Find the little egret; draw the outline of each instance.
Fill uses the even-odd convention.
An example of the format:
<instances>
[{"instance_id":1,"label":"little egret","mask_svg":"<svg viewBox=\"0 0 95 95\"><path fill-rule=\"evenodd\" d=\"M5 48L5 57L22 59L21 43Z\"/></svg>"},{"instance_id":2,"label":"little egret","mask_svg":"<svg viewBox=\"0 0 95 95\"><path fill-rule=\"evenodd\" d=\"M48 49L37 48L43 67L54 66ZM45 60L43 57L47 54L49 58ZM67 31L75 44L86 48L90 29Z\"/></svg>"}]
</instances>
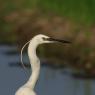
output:
<instances>
[{"instance_id":1,"label":"little egret","mask_svg":"<svg viewBox=\"0 0 95 95\"><path fill-rule=\"evenodd\" d=\"M42 34L38 34L40 35L37 35L34 37L24 45L24 46L29 43L28 50L28 54L31 66L32 70L32 71L31 75L29 79L23 86L19 88L15 94L16 95L36 95L35 91L34 93L34 88L39 76L40 68L40 61L36 54L36 49L38 45L45 43L62 42L60 43L71 43L68 41L57 39L56 39L46 36Z\"/></svg>"}]
</instances>

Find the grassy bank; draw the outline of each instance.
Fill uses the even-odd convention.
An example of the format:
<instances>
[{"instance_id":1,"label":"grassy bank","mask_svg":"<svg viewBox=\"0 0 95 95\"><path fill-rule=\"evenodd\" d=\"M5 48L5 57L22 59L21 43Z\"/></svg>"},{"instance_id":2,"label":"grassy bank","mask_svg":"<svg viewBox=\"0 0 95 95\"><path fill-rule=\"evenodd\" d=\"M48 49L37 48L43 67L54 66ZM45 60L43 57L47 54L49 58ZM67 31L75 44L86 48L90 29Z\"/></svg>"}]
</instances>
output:
<instances>
[{"instance_id":1,"label":"grassy bank","mask_svg":"<svg viewBox=\"0 0 95 95\"><path fill-rule=\"evenodd\" d=\"M72 20L72 22L74 21L80 24L85 24L88 28L88 24L90 26L94 24L95 20L95 9L94 4L95 6L95 0L21 0L17 1L9 0L1 0L0 3L0 30L1 34L2 32L6 33L10 32L9 33L13 32L15 25L16 20L10 21L12 19L10 19L6 17L13 13L13 17L11 16L10 18L14 18L17 12L21 13L22 11L30 9L28 10L31 10L38 9L44 13L42 14L60 15L58 16L64 17L68 19ZM0 37L0 40L5 40L1 38L3 37ZM8 41L9 39L8 37L8 39L6 38Z\"/></svg>"},{"instance_id":2,"label":"grassy bank","mask_svg":"<svg viewBox=\"0 0 95 95\"><path fill-rule=\"evenodd\" d=\"M44 13L47 12L52 13L56 13L54 14L60 15L64 17L64 16L70 18L79 22L85 23L88 24L86 23L90 24L88 23L94 23L95 19L95 9L94 4L95 6L95 0L21 0L17 1L9 0L1 0L0 3L0 16L1 20L5 15L7 15L12 12L17 11L21 11L27 9L39 8L39 9L44 11ZM0 19L0 25L4 23L4 21L3 23Z\"/></svg>"},{"instance_id":3,"label":"grassy bank","mask_svg":"<svg viewBox=\"0 0 95 95\"><path fill-rule=\"evenodd\" d=\"M38 6L39 4L41 8L46 11L46 10L50 12L51 11L56 13L60 15L68 17L76 21L78 21L78 23L81 22L86 24L93 23L95 20L95 9L94 4L95 6L95 0L38 0L39 2Z\"/></svg>"}]
</instances>

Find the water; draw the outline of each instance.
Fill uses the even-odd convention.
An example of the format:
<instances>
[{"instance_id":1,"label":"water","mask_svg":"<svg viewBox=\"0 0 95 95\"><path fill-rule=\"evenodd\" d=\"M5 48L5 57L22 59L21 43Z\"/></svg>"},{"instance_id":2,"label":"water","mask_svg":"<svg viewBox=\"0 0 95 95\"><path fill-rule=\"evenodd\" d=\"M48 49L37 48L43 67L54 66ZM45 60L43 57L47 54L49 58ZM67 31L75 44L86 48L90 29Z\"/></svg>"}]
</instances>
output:
<instances>
[{"instance_id":1,"label":"water","mask_svg":"<svg viewBox=\"0 0 95 95\"><path fill-rule=\"evenodd\" d=\"M66 73L68 74L63 73L66 71L57 70L47 67L43 66L42 68L41 66L41 71L38 84L36 86L35 90L37 94L38 95L95 95L95 80L93 79L88 80L84 79L86 80L80 79L76 79L71 76L71 74ZM6 55L5 53L11 50L14 50L15 48L16 47L4 46L0 46L0 95L14 95L16 90L28 80L29 76L25 76L25 73L23 69L19 67L11 67L10 68L9 63L13 63L13 64L17 62L17 64L20 60L20 56L19 54L13 55Z\"/></svg>"}]
</instances>

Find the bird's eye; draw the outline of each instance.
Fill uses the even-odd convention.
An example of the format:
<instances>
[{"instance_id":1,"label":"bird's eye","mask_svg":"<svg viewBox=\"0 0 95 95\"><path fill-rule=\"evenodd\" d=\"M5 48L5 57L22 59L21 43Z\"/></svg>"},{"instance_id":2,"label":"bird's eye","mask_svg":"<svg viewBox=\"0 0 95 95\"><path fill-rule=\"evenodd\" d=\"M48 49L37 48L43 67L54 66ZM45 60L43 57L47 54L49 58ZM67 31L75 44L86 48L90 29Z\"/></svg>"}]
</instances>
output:
<instances>
[{"instance_id":1,"label":"bird's eye","mask_svg":"<svg viewBox=\"0 0 95 95\"><path fill-rule=\"evenodd\" d=\"M43 37L42 39L45 41L47 41L48 38Z\"/></svg>"}]
</instances>

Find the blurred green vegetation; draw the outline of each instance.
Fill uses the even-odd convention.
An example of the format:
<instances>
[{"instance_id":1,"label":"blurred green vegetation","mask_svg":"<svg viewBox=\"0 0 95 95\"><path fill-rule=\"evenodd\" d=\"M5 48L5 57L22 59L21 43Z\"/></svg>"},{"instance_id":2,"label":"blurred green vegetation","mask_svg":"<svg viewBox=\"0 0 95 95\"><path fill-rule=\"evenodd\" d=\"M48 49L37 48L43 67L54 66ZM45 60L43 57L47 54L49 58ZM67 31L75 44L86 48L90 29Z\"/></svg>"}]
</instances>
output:
<instances>
[{"instance_id":1,"label":"blurred green vegetation","mask_svg":"<svg viewBox=\"0 0 95 95\"><path fill-rule=\"evenodd\" d=\"M4 17L15 11L20 11L28 9L32 9L37 8L40 10L44 11L44 13L48 12L49 13L54 13L59 15L73 20L79 23L83 23L87 25L90 25L94 23L95 21L95 0L0 0L0 31L3 32L9 32L7 31L11 32L12 25L9 24L11 23L6 23L6 21L4 21Z\"/></svg>"},{"instance_id":2,"label":"blurred green vegetation","mask_svg":"<svg viewBox=\"0 0 95 95\"><path fill-rule=\"evenodd\" d=\"M50 10L57 13L57 14L68 17L76 21L85 23L86 24L93 23L95 20L95 9L94 4L95 6L95 0L39 0L39 4L42 9L46 11L46 10L50 12Z\"/></svg>"}]
</instances>

